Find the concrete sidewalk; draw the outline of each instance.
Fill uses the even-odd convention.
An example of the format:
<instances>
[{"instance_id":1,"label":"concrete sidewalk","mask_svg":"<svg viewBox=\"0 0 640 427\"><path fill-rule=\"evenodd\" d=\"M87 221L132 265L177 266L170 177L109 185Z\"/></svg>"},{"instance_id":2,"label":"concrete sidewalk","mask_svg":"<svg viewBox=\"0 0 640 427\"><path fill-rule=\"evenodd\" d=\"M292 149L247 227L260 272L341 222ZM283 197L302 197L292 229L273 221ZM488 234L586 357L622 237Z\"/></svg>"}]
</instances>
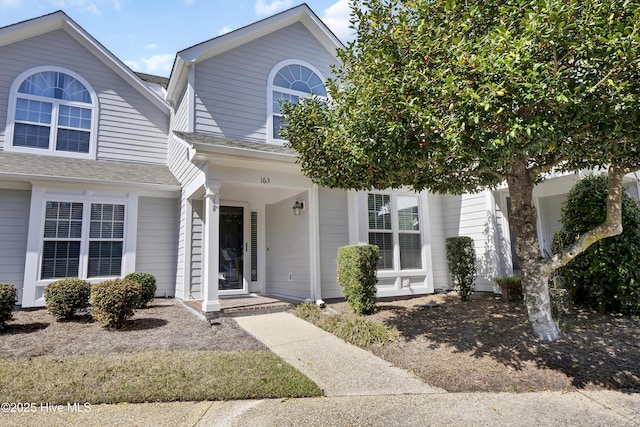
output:
<instances>
[{"instance_id":1,"label":"concrete sidewalk","mask_svg":"<svg viewBox=\"0 0 640 427\"><path fill-rule=\"evenodd\" d=\"M239 325L263 343L272 351L310 378L321 388L326 396L351 396L444 393L444 390L428 385L406 371L392 366L387 362L360 348L349 344L339 338L289 313L284 312L235 318Z\"/></svg>"}]
</instances>

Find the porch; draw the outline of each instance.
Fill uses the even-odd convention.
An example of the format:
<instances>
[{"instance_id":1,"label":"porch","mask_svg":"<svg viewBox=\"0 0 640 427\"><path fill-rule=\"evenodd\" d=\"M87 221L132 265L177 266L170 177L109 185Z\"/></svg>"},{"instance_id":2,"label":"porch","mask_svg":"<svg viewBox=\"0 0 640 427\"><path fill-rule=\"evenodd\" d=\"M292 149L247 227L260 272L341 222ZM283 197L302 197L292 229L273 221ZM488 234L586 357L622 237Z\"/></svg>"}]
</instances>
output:
<instances>
[{"instance_id":1,"label":"porch","mask_svg":"<svg viewBox=\"0 0 640 427\"><path fill-rule=\"evenodd\" d=\"M203 304L203 300L185 300L184 304L195 311L203 315L208 319L224 316L233 317L261 314L286 311L295 307L301 301L295 301L279 297L254 294L243 295L224 297L219 298L220 306L220 311L216 312L205 312L202 310Z\"/></svg>"}]
</instances>

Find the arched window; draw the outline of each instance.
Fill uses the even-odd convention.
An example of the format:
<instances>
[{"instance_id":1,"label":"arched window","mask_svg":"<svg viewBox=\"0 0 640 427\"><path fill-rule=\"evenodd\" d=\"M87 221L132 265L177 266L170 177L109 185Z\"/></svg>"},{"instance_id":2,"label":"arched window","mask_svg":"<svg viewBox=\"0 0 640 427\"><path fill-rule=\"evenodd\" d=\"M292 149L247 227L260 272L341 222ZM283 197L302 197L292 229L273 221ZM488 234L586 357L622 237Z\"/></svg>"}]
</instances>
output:
<instances>
[{"instance_id":1,"label":"arched window","mask_svg":"<svg viewBox=\"0 0 640 427\"><path fill-rule=\"evenodd\" d=\"M274 68L269 77L268 100L269 103L267 141L278 144L284 143L279 133L283 126L282 118L281 103L287 101L293 103L299 102L301 98L307 98L315 95L326 98L327 94L324 84L324 80L316 70L310 64L306 64L299 61L293 61L289 60L280 63Z\"/></svg>"},{"instance_id":2,"label":"arched window","mask_svg":"<svg viewBox=\"0 0 640 427\"><path fill-rule=\"evenodd\" d=\"M26 72L17 78L12 87L9 120L11 120L9 127L11 133L9 150L37 153L46 151L52 154L86 158L94 156L94 126L96 110L96 97L89 85L79 77L66 70L55 68L38 68Z\"/></svg>"}]
</instances>

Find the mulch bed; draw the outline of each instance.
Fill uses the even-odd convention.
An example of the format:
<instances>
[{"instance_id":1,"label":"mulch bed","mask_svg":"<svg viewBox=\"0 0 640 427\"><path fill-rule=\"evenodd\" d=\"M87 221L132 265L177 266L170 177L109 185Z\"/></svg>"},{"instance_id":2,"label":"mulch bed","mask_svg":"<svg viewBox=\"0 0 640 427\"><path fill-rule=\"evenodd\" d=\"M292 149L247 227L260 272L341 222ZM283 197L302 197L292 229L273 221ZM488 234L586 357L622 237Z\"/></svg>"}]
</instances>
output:
<instances>
[{"instance_id":1,"label":"mulch bed","mask_svg":"<svg viewBox=\"0 0 640 427\"><path fill-rule=\"evenodd\" d=\"M267 350L265 346L243 330L230 318L218 318L212 328L207 321L200 319L175 299L154 299L147 308L136 310L135 314L128 322L125 330L106 329L88 315L80 316L72 321L58 321L44 309L15 311L12 320L8 321L6 331L0 334L0 358L25 358L43 356L65 357L78 355L180 349L234 351L251 350Z\"/></svg>"},{"instance_id":2,"label":"mulch bed","mask_svg":"<svg viewBox=\"0 0 640 427\"><path fill-rule=\"evenodd\" d=\"M640 392L640 319L575 309L559 321L563 330L563 338L552 343L538 341L532 335L524 304L520 302L504 302L493 296L474 296L470 302L462 302L456 292L377 302L378 312L368 317L395 327L400 331L401 338L396 342L370 348L374 353L395 365L414 373L429 384L454 392L490 391L495 392L507 391L518 392L549 390L606 389ZM338 312L346 314L352 312L345 302L334 302L327 305Z\"/></svg>"}]
</instances>

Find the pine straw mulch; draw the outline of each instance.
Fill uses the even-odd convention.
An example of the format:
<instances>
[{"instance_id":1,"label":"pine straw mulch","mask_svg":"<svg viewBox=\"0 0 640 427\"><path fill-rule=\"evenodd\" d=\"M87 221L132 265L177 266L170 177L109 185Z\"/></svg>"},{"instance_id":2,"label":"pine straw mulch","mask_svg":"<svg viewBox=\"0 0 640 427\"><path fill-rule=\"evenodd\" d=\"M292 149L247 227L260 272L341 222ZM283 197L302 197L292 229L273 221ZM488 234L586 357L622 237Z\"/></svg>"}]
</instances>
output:
<instances>
[{"instance_id":1,"label":"pine straw mulch","mask_svg":"<svg viewBox=\"0 0 640 427\"><path fill-rule=\"evenodd\" d=\"M137 310L132 318L128 320L127 327L122 330L107 329L87 315L80 316L71 321L58 321L44 309L15 311L12 320L8 320L6 330L0 334L0 358L14 359L47 356L62 357L108 353L124 353L151 350L168 350L181 349L235 351L254 350L267 350L266 346L247 333L232 318L220 318L212 328L207 321L199 319L178 301L174 299L156 299L150 302L147 308Z\"/></svg>"},{"instance_id":2,"label":"pine straw mulch","mask_svg":"<svg viewBox=\"0 0 640 427\"><path fill-rule=\"evenodd\" d=\"M578 389L611 389L633 392L640 392L640 319L574 309L560 320L564 337L552 343L538 341L532 336L526 314L526 308L522 302L504 302L494 296L473 296L471 301L462 302L456 292L392 300L380 300L377 305L378 311L369 318L397 328L401 337L395 342L369 348L373 353L397 366L412 372L429 384L452 392L503 391L519 392L548 390L567 391ZM345 302L332 302L327 307L344 314L352 312Z\"/></svg>"}]
</instances>

